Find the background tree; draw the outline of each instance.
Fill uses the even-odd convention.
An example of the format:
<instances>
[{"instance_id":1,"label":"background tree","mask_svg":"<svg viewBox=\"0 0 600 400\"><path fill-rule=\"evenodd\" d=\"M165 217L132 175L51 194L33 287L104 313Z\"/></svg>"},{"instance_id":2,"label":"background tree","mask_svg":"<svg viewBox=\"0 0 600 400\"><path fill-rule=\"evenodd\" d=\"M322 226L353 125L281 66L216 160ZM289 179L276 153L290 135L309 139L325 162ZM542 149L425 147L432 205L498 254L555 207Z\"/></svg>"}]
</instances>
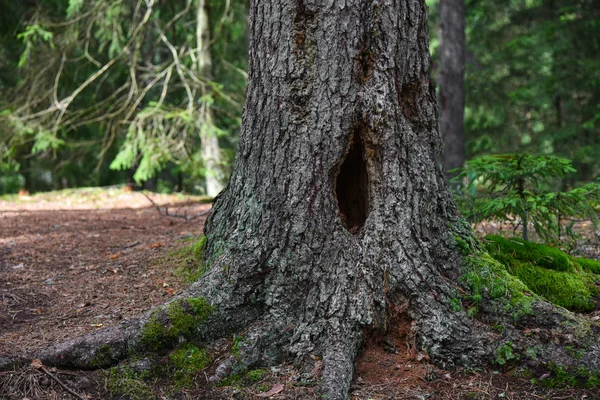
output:
<instances>
[{"instance_id":1,"label":"background tree","mask_svg":"<svg viewBox=\"0 0 600 400\"><path fill-rule=\"evenodd\" d=\"M593 1L545 1L467 2L467 43L472 56L468 66L466 116L467 153L469 158L484 152L503 152L528 151L533 153L552 154L572 159L578 172L564 182L572 184L576 181L592 181L599 173L600 130L598 108L600 92L598 82L600 42L592 39L599 36L600 7Z\"/></svg>"},{"instance_id":2,"label":"background tree","mask_svg":"<svg viewBox=\"0 0 600 400\"><path fill-rule=\"evenodd\" d=\"M443 164L448 177L454 176L449 171L462 167L465 161L464 109L465 101L465 54L466 50L465 33L465 0L441 0L439 4L439 55L440 69L438 82L439 86L440 131L444 145L443 150Z\"/></svg>"},{"instance_id":3,"label":"background tree","mask_svg":"<svg viewBox=\"0 0 600 400\"><path fill-rule=\"evenodd\" d=\"M215 182L224 178L224 164L217 137L233 137L236 131L245 78L243 74L244 58L234 45L235 55L224 61L230 53L226 45L218 44L221 51L216 66L235 71L212 75L209 48L217 42L212 40L208 20L215 17L214 31L220 40L230 41L233 34L238 41L244 42L244 7L241 3L218 5L211 16L207 2L189 0L167 3L151 1L88 1L42 1L39 6L23 10L26 20L18 37L23 47L18 63L22 80L5 89L8 107L2 115L5 122L4 158L20 164L24 158L11 153L34 153L37 160L47 158L56 165L50 185L62 182L67 185L100 184L123 178L123 174L116 174L107 168L109 163L115 169L137 166L135 180L144 181L170 165L184 171L201 170L213 196L220 188ZM213 77L230 83L231 92L213 81ZM189 35L189 26L196 27L197 35ZM86 175L96 178L92 181L81 181ZM199 178L196 171L190 178Z\"/></svg>"}]
</instances>

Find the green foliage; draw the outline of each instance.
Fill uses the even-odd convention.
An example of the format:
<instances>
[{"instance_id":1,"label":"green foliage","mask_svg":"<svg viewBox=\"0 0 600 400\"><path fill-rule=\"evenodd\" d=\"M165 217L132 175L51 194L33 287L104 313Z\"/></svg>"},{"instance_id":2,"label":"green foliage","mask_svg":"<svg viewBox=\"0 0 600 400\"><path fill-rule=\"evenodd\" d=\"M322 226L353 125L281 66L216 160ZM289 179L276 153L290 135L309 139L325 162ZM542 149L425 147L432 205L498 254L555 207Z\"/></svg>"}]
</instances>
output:
<instances>
[{"instance_id":1,"label":"green foliage","mask_svg":"<svg viewBox=\"0 0 600 400\"><path fill-rule=\"evenodd\" d=\"M503 366L510 362L519 360L520 356L514 352L512 346L514 345L510 341L503 344L496 349L494 363Z\"/></svg>"},{"instance_id":2,"label":"green foliage","mask_svg":"<svg viewBox=\"0 0 600 400\"><path fill-rule=\"evenodd\" d=\"M189 343L172 352L169 356L174 368L174 377L177 387L191 387L193 375L207 367L211 361L210 355L204 350L200 349L194 345Z\"/></svg>"},{"instance_id":3,"label":"green foliage","mask_svg":"<svg viewBox=\"0 0 600 400\"><path fill-rule=\"evenodd\" d=\"M238 358L239 358L240 354L240 349L245 339L245 336L241 335L235 335L233 339L232 354Z\"/></svg>"},{"instance_id":4,"label":"green foliage","mask_svg":"<svg viewBox=\"0 0 600 400\"><path fill-rule=\"evenodd\" d=\"M246 28L247 4L243 2L226 3L208 0L209 20L209 42L214 70L200 70L196 25L199 20L195 2L143 2L63 0L41 0L37 2L8 2L0 17L0 111L0 152L10 151L12 160L22 171L21 178L29 191L49 190L63 186L102 186L133 180L140 184L154 177L162 190L204 192L203 183L207 176L227 176L241 122L241 111L246 82ZM201 135L217 137L220 151L210 156L219 158L217 166L222 172L209 171L201 146ZM7 160L0 155L0 166ZM38 179L42 174L48 182Z\"/></svg>"},{"instance_id":5,"label":"green foliage","mask_svg":"<svg viewBox=\"0 0 600 400\"><path fill-rule=\"evenodd\" d=\"M553 154L573 160L578 173L565 182L574 185L575 181L589 181L600 173L600 122L599 118L600 88L598 81L600 42L594 38L600 37L597 2L593 1L563 0L557 1L482 1L466 0L466 32L468 49L466 83L465 132L468 159L483 153L501 153L521 151L543 154ZM435 6L431 15L436 20ZM437 29L432 27L430 33L435 34Z\"/></svg>"},{"instance_id":6,"label":"green foliage","mask_svg":"<svg viewBox=\"0 0 600 400\"><path fill-rule=\"evenodd\" d=\"M69 3L66 11L66 15L69 20L71 18L76 14L83 8L84 2L83 0L69 0Z\"/></svg>"},{"instance_id":7,"label":"green foliage","mask_svg":"<svg viewBox=\"0 0 600 400\"><path fill-rule=\"evenodd\" d=\"M504 264L510 273L520 279L533 292L556 304L573 311L590 311L594 309L594 303L592 298L598 294L594 277L591 273L583 271L575 267L570 257L559 250L550 246L528 242L517 239L507 239L494 235L490 235L485 238L485 245L490 254L497 260Z\"/></svg>"},{"instance_id":8,"label":"green foliage","mask_svg":"<svg viewBox=\"0 0 600 400\"><path fill-rule=\"evenodd\" d=\"M24 67L28 61L30 57L32 51L37 41L49 43L51 48L54 48L54 45L52 41L53 37L53 33L44 29L44 28L37 24L26 26L25 31L18 34L17 39L21 40L25 46L25 49L19 58L18 67Z\"/></svg>"},{"instance_id":9,"label":"green foliage","mask_svg":"<svg viewBox=\"0 0 600 400\"><path fill-rule=\"evenodd\" d=\"M487 220L511 221L515 216L519 217L523 230L523 238L528 241L528 227L531 222L540 237L547 241L559 240L562 232L562 223L565 218L579 218L590 219L596 224L598 213L594 206L600 198L600 184L592 183L563 192L555 192L551 190L553 182L575 171L569 160L551 156L538 156L522 153L501 155L483 156L470 160L455 179L461 182L467 182L464 192L459 199L462 213L471 222L476 223Z\"/></svg>"},{"instance_id":10,"label":"green foliage","mask_svg":"<svg viewBox=\"0 0 600 400\"><path fill-rule=\"evenodd\" d=\"M540 382L542 386L553 388L570 388L575 387L592 389L600 387L600 371L589 370L582 366L576 368L559 365L551 362L548 368L551 373L550 377Z\"/></svg>"},{"instance_id":11,"label":"green foliage","mask_svg":"<svg viewBox=\"0 0 600 400\"><path fill-rule=\"evenodd\" d=\"M4 162L2 162L2 155L0 152L0 190L0 194L7 193L16 193L22 188L24 184L24 180L23 176L19 173L20 165L7 157L6 157ZM0 151L2 151L1 144L0 146Z\"/></svg>"}]
</instances>

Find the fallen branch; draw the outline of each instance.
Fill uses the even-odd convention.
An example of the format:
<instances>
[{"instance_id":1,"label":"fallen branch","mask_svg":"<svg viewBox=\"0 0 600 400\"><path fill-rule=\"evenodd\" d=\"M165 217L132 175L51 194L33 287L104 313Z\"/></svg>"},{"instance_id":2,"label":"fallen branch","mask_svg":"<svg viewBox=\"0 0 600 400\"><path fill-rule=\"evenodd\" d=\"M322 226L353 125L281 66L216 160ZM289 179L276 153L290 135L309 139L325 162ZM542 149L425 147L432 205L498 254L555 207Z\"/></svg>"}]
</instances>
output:
<instances>
[{"instance_id":1,"label":"fallen branch","mask_svg":"<svg viewBox=\"0 0 600 400\"><path fill-rule=\"evenodd\" d=\"M190 221L204 216L208 214L213 210L211 208L200 213L191 215L187 215L187 211L185 211L183 215L177 213L173 214L169 213L169 209L166 205L162 211L161 207L146 194L142 193L150 202L154 208L156 208L160 215L166 216L168 217L185 219L186 221Z\"/></svg>"},{"instance_id":2,"label":"fallen branch","mask_svg":"<svg viewBox=\"0 0 600 400\"><path fill-rule=\"evenodd\" d=\"M87 398L82 396L70 388L65 384L57 377L45 368L41 361L36 359L31 364L32 368L39 370L43 372L59 384L62 388L75 397L81 400L87 400Z\"/></svg>"}]
</instances>

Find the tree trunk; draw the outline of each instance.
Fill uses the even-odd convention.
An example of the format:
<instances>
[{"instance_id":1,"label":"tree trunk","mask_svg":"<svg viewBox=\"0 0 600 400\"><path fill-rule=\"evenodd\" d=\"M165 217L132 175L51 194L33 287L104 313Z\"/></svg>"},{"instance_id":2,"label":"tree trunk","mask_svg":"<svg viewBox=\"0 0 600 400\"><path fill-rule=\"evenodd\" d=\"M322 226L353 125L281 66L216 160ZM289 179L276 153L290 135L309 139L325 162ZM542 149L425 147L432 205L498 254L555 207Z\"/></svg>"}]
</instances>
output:
<instances>
[{"instance_id":1,"label":"tree trunk","mask_svg":"<svg viewBox=\"0 0 600 400\"><path fill-rule=\"evenodd\" d=\"M328 399L346 398L354 362L365 327L386 328L391 305L405 309L416 322L416 334L428 354L444 362L476 361L482 349L465 314L450 312L451 280L458 278L460 258L454 250L449 221L457 215L443 177L435 162L440 147L434 89L429 85L429 61L426 7L423 1L387 2L346 1L344 7L336 2L276 0L255 2L250 11L249 85L235 167L227 188L216 201L205 231L208 240L206 254L223 307L234 309L240 302L257 304L266 338L261 359L291 355L302 358L310 352L324 356L324 378Z\"/></svg>"},{"instance_id":2,"label":"tree trunk","mask_svg":"<svg viewBox=\"0 0 600 400\"><path fill-rule=\"evenodd\" d=\"M439 79L440 129L444 145L443 154L443 164L448 177L456 176L448 171L464 166L465 160L464 115L465 97L464 79L465 71L465 7L464 0L440 0L440 62L441 66Z\"/></svg>"},{"instance_id":3,"label":"tree trunk","mask_svg":"<svg viewBox=\"0 0 600 400\"><path fill-rule=\"evenodd\" d=\"M201 143L201 155L205 165L206 172L205 176L206 186L206 194L212 197L216 196L223 188L224 175L222 164L222 158L216 133L214 128L213 115L209 105L204 102L200 105L199 132ZM198 0L197 9L196 31L197 57L196 69L200 75L205 79L211 79L212 75L212 58L210 50L210 33L209 16L206 0ZM204 83L201 89L201 95L205 96L208 92Z\"/></svg>"}]
</instances>

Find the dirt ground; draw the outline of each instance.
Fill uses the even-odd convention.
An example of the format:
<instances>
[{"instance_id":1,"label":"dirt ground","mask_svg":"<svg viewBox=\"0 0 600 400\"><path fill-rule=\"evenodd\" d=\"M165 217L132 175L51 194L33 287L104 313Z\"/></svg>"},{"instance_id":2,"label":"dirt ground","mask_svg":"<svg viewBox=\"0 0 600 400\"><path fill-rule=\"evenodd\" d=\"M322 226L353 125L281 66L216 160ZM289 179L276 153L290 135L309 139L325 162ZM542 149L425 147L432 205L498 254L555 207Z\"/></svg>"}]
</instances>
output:
<instances>
[{"instance_id":1,"label":"dirt ground","mask_svg":"<svg viewBox=\"0 0 600 400\"><path fill-rule=\"evenodd\" d=\"M34 196L22 196L0 201L0 356L24 355L58 342L100 329L146 310L183 290L187 284L173 273L167 254L189 243L183 240L200 236L206 216L189 220L180 216L195 216L210 209L210 205L201 203L198 198L151 194L156 204L169 205L168 213L181 217L162 216L143 194L114 188L70 191ZM359 359L351 394L353 400L384 399L600 399L600 392L589 390L549 390L519 377L520 370L500 371L443 371L430 364L426 356L414 350L410 333L411 322L399 313L394 329L385 337L373 335ZM111 399L102 370L91 372L33 368L0 372L0 399ZM318 399L315 388L298 381L298 372L291 367L280 366L268 370L261 382L247 382L242 386L216 388L207 384L206 373L197 374L193 387L176 391L168 390L158 381L152 388L157 399L245 399L262 398L285 399ZM209 369L213 369L232 347L231 339L211 344L213 362ZM319 360L315 360L315 369L318 373Z\"/></svg>"}]
</instances>

